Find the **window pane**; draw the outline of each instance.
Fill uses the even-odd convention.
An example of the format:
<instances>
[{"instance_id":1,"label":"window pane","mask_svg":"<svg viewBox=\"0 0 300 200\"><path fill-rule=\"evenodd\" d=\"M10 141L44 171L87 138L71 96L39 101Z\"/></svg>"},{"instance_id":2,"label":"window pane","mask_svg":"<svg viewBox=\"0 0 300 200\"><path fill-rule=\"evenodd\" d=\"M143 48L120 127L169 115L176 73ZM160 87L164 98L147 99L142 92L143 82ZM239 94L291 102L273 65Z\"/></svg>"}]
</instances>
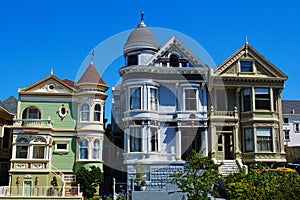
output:
<instances>
[{"instance_id":1,"label":"window pane","mask_svg":"<svg viewBox=\"0 0 300 200\"><path fill-rule=\"evenodd\" d=\"M253 138L252 129L248 128L246 129L244 129L245 146L245 150L246 152L250 152L253 151Z\"/></svg>"},{"instance_id":2,"label":"window pane","mask_svg":"<svg viewBox=\"0 0 300 200\"><path fill-rule=\"evenodd\" d=\"M80 159L87 159L88 157L88 142L86 140L82 140L80 143Z\"/></svg>"},{"instance_id":3,"label":"window pane","mask_svg":"<svg viewBox=\"0 0 300 200\"><path fill-rule=\"evenodd\" d=\"M150 110L157 110L158 104L157 89L153 88L150 88L150 97L149 102L150 100L149 104Z\"/></svg>"},{"instance_id":4,"label":"window pane","mask_svg":"<svg viewBox=\"0 0 300 200\"><path fill-rule=\"evenodd\" d=\"M95 159L99 159L100 155L100 141L97 139L95 140L93 146L94 144L93 149L93 153L92 158Z\"/></svg>"},{"instance_id":5,"label":"window pane","mask_svg":"<svg viewBox=\"0 0 300 200\"><path fill-rule=\"evenodd\" d=\"M243 92L243 111L250 111L251 109L251 90L249 89L245 89Z\"/></svg>"},{"instance_id":6,"label":"window pane","mask_svg":"<svg viewBox=\"0 0 300 200\"><path fill-rule=\"evenodd\" d=\"M94 113L94 121L100 121L100 119L101 109L100 104L96 104L94 110L95 108Z\"/></svg>"},{"instance_id":7,"label":"window pane","mask_svg":"<svg viewBox=\"0 0 300 200\"><path fill-rule=\"evenodd\" d=\"M271 129L269 128L257 128L256 132L257 136L257 150L260 151L272 151L272 142Z\"/></svg>"},{"instance_id":8,"label":"window pane","mask_svg":"<svg viewBox=\"0 0 300 200\"><path fill-rule=\"evenodd\" d=\"M28 146L17 146L16 158L27 158Z\"/></svg>"},{"instance_id":9,"label":"window pane","mask_svg":"<svg viewBox=\"0 0 300 200\"><path fill-rule=\"evenodd\" d=\"M174 67L178 67L179 65L179 60L177 55L172 54L170 57L170 66Z\"/></svg>"},{"instance_id":10,"label":"window pane","mask_svg":"<svg viewBox=\"0 0 300 200\"><path fill-rule=\"evenodd\" d=\"M131 55L129 56L128 57L128 65L127 63L128 66L133 65L137 65L138 63L138 55Z\"/></svg>"},{"instance_id":11,"label":"window pane","mask_svg":"<svg viewBox=\"0 0 300 200\"><path fill-rule=\"evenodd\" d=\"M67 144L56 144L56 149L59 150L67 150Z\"/></svg>"},{"instance_id":12,"label":"window pane","mask_svg":"<svg viewBox=\"0 0 300 200\"><path fill-rule=\"evenodd\" d=\"M241 72L252 72L253 71L252 66L252 62L250 61L241 61L240 64L241 68Z\"/></svg>"},{"instance_id":13,"label":"window pane","mask_svg":"<svg viewBox=\"0 0 300 200\"><path fill-rule=\"evenodd\" d=\"M186 89L185 92L185 110L197 110L196 94L197 90L195 89Z\"/></svg>"},{"instance_id":14,"label":"window pane","mask_svg":"<svg viewBox=\"0 0 300 200\"><path fill-rule=\"evenodd\" d=\"M151 130L151 141L150 139L151 145L151 151L158 151L158 135L157 130L158 129L154 128L149 129Z\"/></svg>"},{"instance_id":15,"label":"window pane","mask_svg":"<svg viewBox=\"0 0 300 200\"><path fill-rule=\"evenodd\" d=\"M33 158L36 159L42 159L44 158L44 154L45 146L36 146L36 144L33 148Z\"/></svg>"},{"instance_id":16,"label":"window pane","mask_svg":"<svg viewBox=\"0 0 300 200\"><path fill-rule=\"evenodd\" d=\"M130 129L130 152L141 152L141 128L137 127L135 127Z\"/></svg>"},{"instance_id":17,"label":"window pane","mask_svg":"<svg viewBox=\"0 0 300 200\"><path fill-rule=\"evenodd\" d=\"M87 104L83 104L85 105L82 105L81 110L81 121L89 121L89 106Z\"/></svg>"},{"instance_id":18,"label":"window pane","mask_svg":"<svg viewBox=\"0 0 300 200\"><path fill-rule=\"evenodd\" d=\"M136 89L131 89L130 95L131 93L130 100L130 109L132 110L137 109L141 109L141 88L134 88Z\"/></svg>"}]
</instances>

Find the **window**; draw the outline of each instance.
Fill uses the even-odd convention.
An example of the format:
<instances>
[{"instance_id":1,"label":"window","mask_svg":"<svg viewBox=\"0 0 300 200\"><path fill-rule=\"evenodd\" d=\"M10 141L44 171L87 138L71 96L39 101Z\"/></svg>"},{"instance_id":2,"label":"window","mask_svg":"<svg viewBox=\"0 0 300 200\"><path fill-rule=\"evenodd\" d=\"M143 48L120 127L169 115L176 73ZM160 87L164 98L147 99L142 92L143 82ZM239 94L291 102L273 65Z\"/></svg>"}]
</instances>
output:
<instances>
[{"instance_id":1,"label":"window","mask_svg":"<svg viewBox=\"0 0 300 200\"><path fill-rule=\"evenodd\" d=\"M99 159L100 157L100 143L99 139L95 139L93 143L93 148L92 159Z\"/></svg>"},{"instance_id":2,"label":"window","mask_svg":"<svg viewBox=\"0 0 300 200\"><path fill-rule=\"evenodd\" d=\"M35 159L44 159L45 157L46 140L45 138L41 137L36 137L33 142L32 144L33 146L33 154L32 158Z\"/></svg>"},{"instance_id":3,"label":"window","mask_svg":"<svg viewBox=\"0 0 300 200\"><path fill-rule=\"evenodd\" d=\"M283 121L284 119L284 123L288 123L288 118L284 118Z\"/></svg>"},{"instance_id":4,"label":"window","mask_svg":"<svg viewBox=\"0 0 300 200\"><path fill-rule=\"evenodd\" d=\"M253 150L253 138L252 129L250 128L245 128L244 131L245 148L245 151L248 152L252 152Z\"/></svg>"},{"instance_id":5,"label":"window","mask_svg":"<svg viewBox=\"0 0 300 200\"><path fill-rule=\"evenodd\" d=\"M119 124L121 121L121 112L120 107L115 107L114 117L113 115L114 119L115 123L116 121L116 124Z\"/></svg>"},{"instance_id":6,"label":"window","mask_svg":"<svg viewBox=\"0 0 300 200\"><path fill-rule=\"evenodd\" d=\"M267 88L255 88L255 108L258 110L270 110L270 96L269 89Z\"/></svg>"},{"instance_id":7,"label":"window","mask_svg":"<svg viewBox=\"0 0 300 200\"><path fill-rule=\"evenodd\" d=\"M251 89L245 89L243 92L243 111L250 111L251 109Z\"/></svg>"},{"instance_id":8,"label":"window","mask_svg":"<svg viewBox=\"0 0 300 200\"><path fill-rule=\"evenodd\" d=\"M299 127L299 123L296 123L294 124L295 132L300 132Z\"/></svg>"},{"instance_id":9,"label":"window","mask_svg":"<svg viewBox=\"0 0 300 200\"><path fill-rule=\"evenodd\" d=\"M151 151L158 151L158 133L156 128L150 128L151 134L151 141L150 139L151 145Z\"/></svg>"},{"instance_id":10,"label":"window","mask_svg":"<svg viewBox=\"0 0 300 200\"><path fill-rule=\"evenodd\" d=\"M197 110L197 98L196 93L197 95L197 90L195 89L185 89L185 110Z\"/></svg>"},{"instance_id":11,"label":"window","mask_svg":"<svg viewBox=\"0 0 300 200\"><path fill-rule=\"evenodd\" d=\"M40 111L37 108L33 107L29 107L27 108L23 111L22 118L25 119L40 119L41 117Z\"/></svg>"},{"instance_id":12,"label":"window","mask_svg":"<svg viewBox=\"0 0 300 200\"><path fill-rule=\"evenodd\" d=\"M219 111L227 111L227 97L225 88L223 89L217 89L216 92L216 98L217 102L216 109Z\"/></svg>"},{"instance_id":13,"label":"window","mask_svg":"<svg viewBox=\"0 0 300 200\"><path fill-rule=\"evenodd\" d=\"M80 143L80 147L79 145L80 151L80 159L88 159L88 141L86 140L81 140Z\"/></svg>"},{"instance_id":14,"label":"window","mask_svg":"<svg viewBox=\"0 0 300 200\"><path fill-rule=\"evenodd\" d=\"M131 88L130 91L130 109L133 110L137 109L141 109L141 88Z\"/></svg>"},{"instance_id":15,"label":"window","mask_svg":"<svg viewBox=\"0 0 300 200\"><path fill-rule=\"evenodd\" d=\"M178 67L179 65L179 60L177 55L173 54L170 56L170 66L174 67Z\"/></svg>"},{"instance_id":16,"label":"window","mask_svg":"<svg viewBox=\"0 0 300 200\"><path fill-rule=\"evenodd\" d=\"M101 112L101 108L100 104L96 104L94 108L94 121L100 121Z\"/></svg>"},{"instance_id":17,"label":"window","mask_svg":"<svg viewBox=\"0 0 300 200\"><path fill-rule=\"evenodd\" d=\"M128 65L127 63L128 66L133 65L138 65L138 55L129 55L128 58Z\"/></svg>"},{"instance_id":18,"label":"window","mask_svg":"<svg viewBox=\"0 0 300 200\"><path fill-rule=\"evenodd\" d=\"M8 149L10 146L10 137L11 139L10 129L8 128L3 128L4 130L2 141L2 148L4 149ZM1 125L0 128L2 129Z\"/></svg>"},{"instance_id":19,"label":"window","mask_svg":"<svg viewBox=\"0 0 300 200\"><path fill-rule=\"evenodd\" d=\"M54 152L59 153L67 153L68 151L68 149L69 141L65 141L64 140L60 141L55 141L55 147Z\"/></svg>"},{"instance_id":20,"label":"window","mask_svg":"<svg viewBox=\"0 0 300 200\"><path fill-rule=\"evenodd\" d=\"M150 92L149 105L149 109L152 110L157 110L158 108L158 93L156 88L150 88Z\"/></svg>"},{"instance_id":21,"label":"window","mask_svg":"<svg viewBox=\"0 0 300 200\"><path fill-rule=\"evenodd\" d=\"M83 106L82 104L81 111L81 121L89 121L89 105L88 104L84 104Z\"/></svg>"},{"instance_id":22,"label":"window","mask_svg":"<svg viewBox=\"0 0 300 200\"><path fill-rule=\"evenodd\" d=\"M257 151L272 151L272 140L271 129L269 128L258 128L256 129L257 143Z\"/></svg>"},{"instance_id":23,"label":"window","mask_svg":"<svg viewBox=\"0 0 300 200\"><path fill-rule=\"evenodd\" d=\"M17 139L16 144L16 158L25 158L25 160L28 156L29 139L28 141L28 139L24 137L21 137Z\"/></svg>"},{"instance_id":24,"label":"window","mask_svg":"<svg viewBox=\"0 0 300 200\"><path fill-rule=\"evenodd\" d=\"M131 127L130 130L130 152L141 152L141 140L142 142L141 133L141 128L139 127Z\"/></svg>"},{"instance_id":25,"label":"window","mask_svg":"<svg viewBox=\"0 0 300 200\"><path fill-rule=\"evenodd\" d=\"M284 140L286 141L290 141L290 130L284 130Z\"/></svg>"},{"instance_id":26,"label":"window","mask_svg":"<svg viewBox=\"0 0 300 200\"><path fill-rule=\"evenodd\" d=\"M243 72L253 72L253 65L251 61L241 61L240 64L240 71Z\"/></svg>"}]
</instances>

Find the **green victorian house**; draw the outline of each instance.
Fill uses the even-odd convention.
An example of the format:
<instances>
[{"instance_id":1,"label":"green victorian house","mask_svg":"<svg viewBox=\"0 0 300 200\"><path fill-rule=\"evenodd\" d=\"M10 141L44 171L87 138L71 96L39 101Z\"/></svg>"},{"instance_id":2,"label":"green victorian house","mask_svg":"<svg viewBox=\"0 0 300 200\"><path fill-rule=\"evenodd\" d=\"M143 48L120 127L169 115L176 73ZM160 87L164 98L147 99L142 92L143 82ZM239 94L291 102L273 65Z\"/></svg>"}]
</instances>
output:
<instances>
[{"instance_id":1,"label":"green victorian house","mask_svg":"<svg viewBox=\"0 0 300 200\"><path fill-rule=\"evenodd\" d=\"M210 76L209 93L208 101L210 105L209 116L210 138L209 147L212 158L219 162L228 163L235 161L242 169L245 164L249 164L255 162L263 162L267 163L282 162L286 161L285 157L281 115L282 117L281 95L287 76L267 60L246 42L244 45L213 71Z\"/></svg>"},{"instance_id":2,"label":"green victorian house","mask_svg":"<svg viewBox=\"0 0 300 200\"><path fill-rule=\"evenodd\" d=\"M16 196L46 196L50 195L61 196L74 196L79 195L76 187L76 169L81 166L85 166L94 165L99 166L103 171L103 162L102 157L104 134L104 110L105 100L108 95L104 93L108 88L100 76L92 61L77 83L66 79L64 80L59 79L52 73L45 78L23 89L19 90L18 108L16 117L13 121L12 132L13 132L12 143L12 154L10 170L10 177L11 195ZM57 186L54 191L51 187Z\"/></svg>"}]
</instances>

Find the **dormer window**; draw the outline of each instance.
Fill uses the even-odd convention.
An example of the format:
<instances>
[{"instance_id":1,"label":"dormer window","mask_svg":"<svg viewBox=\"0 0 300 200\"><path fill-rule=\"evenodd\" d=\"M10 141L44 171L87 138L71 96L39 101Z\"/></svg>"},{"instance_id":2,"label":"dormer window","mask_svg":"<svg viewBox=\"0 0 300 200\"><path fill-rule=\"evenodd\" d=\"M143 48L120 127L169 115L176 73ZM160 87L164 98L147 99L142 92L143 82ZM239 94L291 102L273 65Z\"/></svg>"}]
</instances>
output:
<instances>
[{"instance_id":1,"label":"dormer window","mask_svg":"<svg viewBox=\"0 0 300 200\"><path fill-rule=\"evenodd\" d=\"M253 65L252 61L240 61L240 72L253 72Z\"/></svg>"},{"instance_id":2,"label":"dormer window","mask_svg":"<svg viewBox=\"0 0 300 200\"><path fill-rule=\"evenodd\" d=\"M170 56L170 66L173 67L179 67L179 59L177 55L173 54Z\"/></svg>"}]
</instances>

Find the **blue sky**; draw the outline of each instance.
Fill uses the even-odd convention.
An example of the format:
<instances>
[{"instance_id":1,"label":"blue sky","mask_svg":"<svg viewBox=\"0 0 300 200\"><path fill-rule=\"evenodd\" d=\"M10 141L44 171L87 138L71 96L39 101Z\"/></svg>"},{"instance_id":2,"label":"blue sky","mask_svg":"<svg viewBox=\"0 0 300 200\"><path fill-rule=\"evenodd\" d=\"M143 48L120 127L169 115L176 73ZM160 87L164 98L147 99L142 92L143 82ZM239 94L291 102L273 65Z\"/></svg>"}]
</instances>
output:
<instances>
[{"instance_id":1,"label":"blue sky","mask_svg":"<svg viewBox=\"0 0 300 200\"><path fill-rule=\"evenodd\" d=\"M14 1L1 1L0 6L0 60L1 78L0 101L12 95L16 97L18 88L23 88L49 75L51 69L54 68L54 73L58 78L75 80L80 66L91 51L102 42L119 33L135 28L139 22L141 10L145 12L145 21L148 27L159 27L171 29L182 33L194 39L206 50L217 65L221 63L243 45L247 35L250 45L286 74L289 78L283 93L282 99L300 99L298 75L299 71L296 53L300 44L298 36L300 36L300 12L298 11L300 4L297 0L284 2L280 1L202 1L198 0L192 1L154 1L129 0L125 1L105 1L95 0L91 1L67 0L28 0L24 1L16 0ZM121 56L117 61L111 63L117 70L123 62ZM111 84L111 75L103 78L107 84ZM100 55L95 55L95 61L103 59ZM96 66L101 69L108 66Z\"/></svg>"}]
</instances>

